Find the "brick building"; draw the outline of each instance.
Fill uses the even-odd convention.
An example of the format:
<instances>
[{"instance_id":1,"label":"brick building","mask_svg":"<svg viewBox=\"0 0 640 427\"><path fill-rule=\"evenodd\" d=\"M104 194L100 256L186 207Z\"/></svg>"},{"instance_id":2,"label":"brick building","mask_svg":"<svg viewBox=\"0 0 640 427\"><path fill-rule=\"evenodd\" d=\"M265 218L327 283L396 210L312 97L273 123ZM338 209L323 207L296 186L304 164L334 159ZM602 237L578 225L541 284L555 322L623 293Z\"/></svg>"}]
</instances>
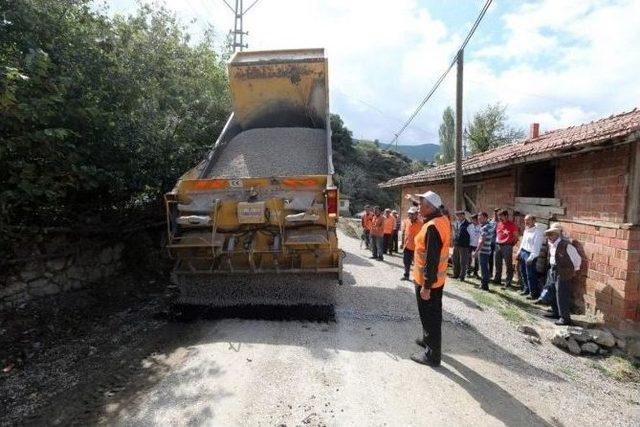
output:
<instances>
[{"instance_id":1,"label":"brick building","mask_svg":"<svg viewBox=\"0 0 640 427\"><path fill-rule=\"evenodd\" d=\"M557 221L561 223L567 236L577 241L584 258L580 277L574 289L574 303L586 312L594 314L613 326L637 329L640 323L640 112L636 109L630 112L619 114L590 123L538 134L539 124L532 124L529 138L521 142L504 146L465 158L463 162L463 189L466 211L492 211L496 206L533 214L544 222ZM381 187L402 189L402 212L409 208L405 194L425 192L428 188L440 194L446 207L453 207L453 188L454 164L447 164L384 182Z\"/></svg>"}]
</instances>

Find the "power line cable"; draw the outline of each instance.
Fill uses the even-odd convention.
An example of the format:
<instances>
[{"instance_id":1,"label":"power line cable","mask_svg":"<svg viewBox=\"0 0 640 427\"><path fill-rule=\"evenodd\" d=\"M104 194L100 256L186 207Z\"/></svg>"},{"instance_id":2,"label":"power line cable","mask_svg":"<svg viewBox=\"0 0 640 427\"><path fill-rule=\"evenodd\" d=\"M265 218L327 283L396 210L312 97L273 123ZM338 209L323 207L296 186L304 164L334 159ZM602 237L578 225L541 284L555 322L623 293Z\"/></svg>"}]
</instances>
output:
<instances>
[{"instance_id":1,"label":"power line cable","mask_svg":"<svg viewBox=\"0 0 640 427\"><path fill-rule=\"evenodd\" d=\"M463 51L478 27L485 14L492 2L492 0L487 0L485 3L472 27L461 45L457 51L449 66L438 79L432 88L423 99L415 110L395 135L393 139L389 144L390 148L395 142L397 145L397 141L400 136L412 122L424 106L432 96L455 64L461 51Z\"/></svg>"}]
</instances>

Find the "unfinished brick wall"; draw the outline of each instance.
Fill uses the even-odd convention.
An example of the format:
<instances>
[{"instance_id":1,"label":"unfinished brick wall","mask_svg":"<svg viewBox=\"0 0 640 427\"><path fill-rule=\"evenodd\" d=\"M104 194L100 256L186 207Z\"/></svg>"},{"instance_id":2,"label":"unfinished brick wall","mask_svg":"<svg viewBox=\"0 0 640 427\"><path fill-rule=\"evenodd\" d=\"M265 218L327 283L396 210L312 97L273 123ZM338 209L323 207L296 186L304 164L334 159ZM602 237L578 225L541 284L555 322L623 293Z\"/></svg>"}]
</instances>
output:
<instances>
[{"instance_id":1,"label":"unfinished brick wall","mask_svg":"<svg viewBox=\"0 0 640 427\"><path fill-rule=\"evenodd\" d=\"M555 197L561 199L563 205L566 209L566 214L563 219L597 220L623 223L625 218L626 201L630 152L629 146L625 146L577 156L559 160L556 169Z\"/></svg>"},{"instance_id":2,"label":"unfinished brick wall","mask_svg":"<svg viewBox=\"0 0 640 427\"><path fill-rule=\"evenodd\" d=\"M640 321L640 230L628 230L579 224L562 220L562 224L566 235L577 242L583 256L583 263L580 277L576 282L573 290L574 302L583 307L586 312L598 315L609 324L618 325L623 321Z\"/></svg>"},{"instance_id":3,"label":"unfinished brick wall","mask_svg":"<svg viewBox=\"0 0 640 427\"><path fill-rule=\"evenodd\" d=\"M513 171L512 170L508 176L486 179L481 181L476 202L478 211L486 211L491 217L495 208L509 208L514 206L515 194L515 181Z\"/></svg>"},{"instance_id":4,"label":"unfinished brick wall","mask_svg":"<svg viewBox=\"0 0 640 427\"><path fill-rule=\"evenodd\" d=\"M423 193L429 190L436 192L441 197L443 204L451 210L453 210L453 184L446 182L444 183L438 183L431 185L423 186L405 186L402 190L402 199L401 203L402 213L402 218L405 218L407 209L411 206L409 201L404 197L408 194L418 194Z\"/></svg>"}]
</instances>

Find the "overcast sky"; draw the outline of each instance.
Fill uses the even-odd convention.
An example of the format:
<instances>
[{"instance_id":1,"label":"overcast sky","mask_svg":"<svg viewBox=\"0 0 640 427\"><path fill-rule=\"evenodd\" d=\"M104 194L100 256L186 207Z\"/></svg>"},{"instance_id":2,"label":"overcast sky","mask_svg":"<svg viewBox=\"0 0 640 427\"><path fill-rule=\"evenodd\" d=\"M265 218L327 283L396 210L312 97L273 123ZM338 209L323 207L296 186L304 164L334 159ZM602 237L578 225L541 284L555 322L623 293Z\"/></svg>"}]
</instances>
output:
<instances>
[{"instance_id":1,"label":"overcast sky","mask_svg":"<svg viewBox=\"0 0 640 427\"><path fill-rule=\"evenodd\" d=\"M540 122L542 131L587 122L640 106L640 0L547 0L522 2L495 0L465 52L464 121L468 122L476 111L489 103L501 102L507 106L511 124L526 129L532 121ZM326 47L330 69L331 111L341 115L356 137L389 141L450 62L485 0L260 0L244 19L250 50L314 47ZM223 38L233 24L233 15L221 0L164 0L165 5L175 12L197 37L207 25L213 25ZM451 72L435 95L400 139L400 144L437 143L437 131L444 107L455 104L455 72ZM112 0L107 2L114 13L129 13L136 9L135 0ZM244 0L247 7L253 0Z\"/></svg>"}]
</instances>

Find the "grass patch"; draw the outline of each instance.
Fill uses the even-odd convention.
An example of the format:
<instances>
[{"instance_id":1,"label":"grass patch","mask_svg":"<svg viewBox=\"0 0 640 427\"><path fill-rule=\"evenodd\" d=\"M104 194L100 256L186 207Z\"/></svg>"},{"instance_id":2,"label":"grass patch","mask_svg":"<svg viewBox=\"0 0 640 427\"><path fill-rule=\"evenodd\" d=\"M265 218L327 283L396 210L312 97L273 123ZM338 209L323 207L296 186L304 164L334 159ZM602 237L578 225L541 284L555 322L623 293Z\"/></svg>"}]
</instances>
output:
<instances>
[{"instance_id":1,"label":"grass patch","mask_svg":"<svg viewBox=\"0 0 640 427\"><path fill-rule=\"evenodd\" d=\"M621 356L612 356L592 361L589 365L599 371L608 377L623 382L640 383L640 363Z\"/></svg>"},{"instance_id":2,"label":"grass patch","mask_svg":"<svg viewBox=\"0 0 640 427\"><path fill-rule=\"evenodd\" d=\"M578 376L576 372L572 369L569 367L564 366L559 368L559 371L566 375L568 378L574 381L576 381L578 380Z\"/></svg>"},{"instance_id":3,"label":"grass patch","mask_svg":"<svg viewBox=\"0 0 640 427\"><path fill-rule=\"evenodd\" d=\"M467 293L468 293L477 304L483 307L487 307L494 308L502 317L511 322L516 323L521 323L526 320L533 317L527 311L523 310L522 305L527 303L518 301L501 289L492 289L492 292L488 292L482 291L473 287L468 284L464 284L454 280L449 281Z\"/></svg>"}]
</instances>

